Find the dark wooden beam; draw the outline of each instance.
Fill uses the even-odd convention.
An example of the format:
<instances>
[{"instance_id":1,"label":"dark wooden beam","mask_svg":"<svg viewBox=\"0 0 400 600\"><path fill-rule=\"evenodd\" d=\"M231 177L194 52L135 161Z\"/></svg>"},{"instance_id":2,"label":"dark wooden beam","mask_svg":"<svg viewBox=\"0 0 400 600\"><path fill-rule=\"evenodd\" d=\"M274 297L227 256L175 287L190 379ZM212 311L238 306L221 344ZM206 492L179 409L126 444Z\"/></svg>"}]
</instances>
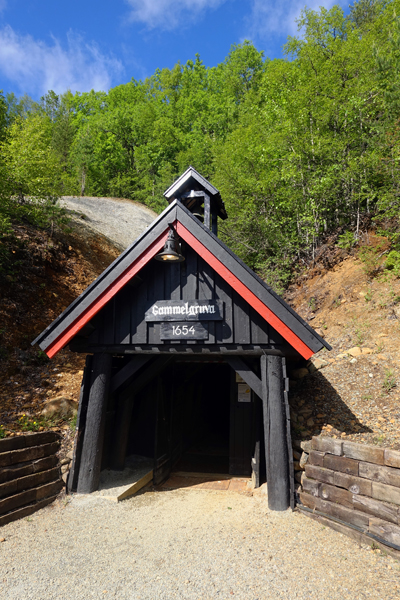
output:
<instances>
[{"instance_id":1,"label":"dark wooden beam","mask_svg":"<svg viewBox=\"0 0 400 600\"><path fill-rule=\"evenodd\" d=\"M111 373L112 354L98 354L93 356L92 372L86 420L86 425L83 442L81 460L77 488L77 493L91 493L97 490L99 485L105 426L105 420Z\"/></svg>"},{"instance_id":2,"label":"dark wooden beam","mask_svg":"<svg viewBox=\"0 0 400 600\"><path fill-rule=\"evenodd\" d=\"M204 197L204 191L200 190L201 191L189 190L181 195L180 197L181 199L185 199L189 197L193 197L196 198L200 197Z\"/></svg>"},{"instance_id":3,"label":"dark wooden beam","mask_svg":"<svg viewBox=\"0 0 400 600\"><path fill-rule=\"evenodd\" d=\"M67 493L76 492L80 466L84 434L86 423L87 410L89 397L92 363L93 357L90 355L86 357L86 362L82 379L77 417L77 421L74 444L72 465L68 476L67 485Z\"/></svg>"},{"instance_id":4,"label":"dark wooden beam","mask_svg":"<svg viewBox=\"0 0 400 600\"><path fill-rule=\"evenodd\" d=\"M288 464L289 472L290 494L290 506L294 511L295 505L295 485L294 474L293 451L291 432L290 410L289 399L289 379L287 375L286 362L286 358L281 359L282 360L284 393L283 391L284 409L286 420L286 435L288 450Z\"/></svg>"},{"instance_id":5,"label":"dark wooden beam","mask_svg":"<svg viewBox=\"0 0 400 600\"><path fill-rule=\"evenodd\" d=\"M112 378L110 388L110 392L113 394L117 392L123 386L127 386L133 379L138 370L152 357L148 356L134 356L127 365L126 365Z\"/></svg>"},{"instance_id":6,"label":"dark wooden beam","mask_svg":"<svg viewBox=\"0 0 400 600\"><path fill-rule=\"evenodd\" d=\"M271 510L278 511L283 511L290 507L290 490L289 467L285 407L284 402L284 388L282 364L282 358L275 356L262 356L260 361L262 378L262 393L266 461L268 496L268 505Z\"/></svg>"},{"instance_id":7,"label":"dark wooden beam","mask_svg":"<svg viewBox=\"0 0 400 600\"><path fill-rule=\"evenodd\" d=\"M235 356L236 357L227 357L226 361L243 379L261 399L263 394L262 389L262 382L259 378L247 364L239 357Z\"/></svg>"},{"instance_id":8,"label":"dark wooden beam","mask_svg":"<svg viewBox=\"0 0 400 600\"><path fill-rule=\"evenodd\" d=\"M75 339L70 345L70 349L75 352L89 353L90 352L107 352L116 355L132 355L139 354L156 355L171 354L175 355L232 356L239 355L260 356L265 353L283 356L287 346L283 347L283 350L263 345L240 345L236 344L212 345L177 345L173 346L168 344L156 345L151 344L138 346L131 346L127 344L99 345L83 343ZM293 358L299 358L298 354L292 351ZM286 355L290 356L289 351Z\"/></svg>"},{"instance_id":9,"label":"dark wooden beam","mask_svg":"<svg viewBox=\"0 0 400 600\"><path fill-rule=\"evenodd\" d=\"M218 234L218 217L215 206L214 209L212 212L212 225L211 230L213 234L217 236Z\"/></svg>"},{"instance_id":10,"label":"dark wooden beam","mask_svg":"<svg viewBox=\"0 0 400 600\"><path fill-rule=\"evenodd\" d=\"M115 421L113 451L111 462L112 469L123 470L126 456L126 452L128 444L131 421L135 395L163 370L173 356L162 356L151 362L145 370L124 389L119 399L116 417Z\"/></svg>"},{"instance_id":11,"label":"dark wooden beam","mask_svg":"<svg viewBox=\"0 0 400 600\"><path fill-rule=\"evenodd\" d=\"M211 206L210 197L208 194L204 193L204 225L207 229L211 229Z\"/></svg>"}]
</instances>

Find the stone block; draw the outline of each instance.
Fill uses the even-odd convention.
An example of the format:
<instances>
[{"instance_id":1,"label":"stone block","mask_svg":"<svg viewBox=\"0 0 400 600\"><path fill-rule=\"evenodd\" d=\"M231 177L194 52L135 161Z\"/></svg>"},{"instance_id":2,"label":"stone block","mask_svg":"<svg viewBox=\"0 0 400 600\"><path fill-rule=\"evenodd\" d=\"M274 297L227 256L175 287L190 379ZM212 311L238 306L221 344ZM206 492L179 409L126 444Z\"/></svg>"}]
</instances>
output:
<instances>
[{"instance_id":1,"label":"stone block","mask_svg":"<svg viewBox=\"0 0 400 600\"><path fill-rule=\"evenodd\" d=\"M327 453L324 457L323 466L326 468L352 475L358 476L359 472L359 462L353 459L347 458L340 456L335 456Z\"/></svg>"},{"instance_id":2,"label":"stone block","mask_svg":"<svg viewBox=\"0 0 400 600\"><path fill-rule=\"evenodd\" d=\"M12 450L20 449L25 447L25 436L18 436L10 438L5 438L0 440L0 453L8 452Z\"/></svg>"},{"instance_id":3,"label":"stone block","mask_svg":"<svg viewBox=\"0 0 400 600\"><path fill-rule=\"evenodd\" d=\"M303 477L302 483L303 491L314 496L319 496L319 489L321 484L318 482L312 479L308 479L307 477Z\"/></svg>"},{"instance_id":4,"label":"stone block","mask_svg":"<svg viewBox=\"0 0 400 600\"><path fill-rule=\"evenodd\" d=\"M335 472L324 468L307 463L305 467L305 473L307 477L311 478L323 483L334 484Z\"/></svg>"},{"instance_id":5,"label":"stone block","mask_svg":"<svg viewBox=\"0 0 400 600\"><path fill-rule=\"evenodd\" d=\"M384 459L385 465L397 468L400 468L400 452L395 450L389 449L385 449L384 454Z\"/></svg>"},{"instance_id":6,"label":"stone block","mask_svg":"<svg viewBox=\"0 0 400 600\"><path fill-rule=\"evenodd\" d=\"M61 490L63 486L63 482L61 480L57 480L57 481L50 483L44 485L32 491L36 491L36 500L38 501L43 499L47 497L50 497L56 494Z\"/></svg>"},{"instance_id":7,"label":"stone block","mask_svg":"<svg viewBox=\"0 0 400 600\"><path fill-rule=\"evenodd\" d=\"M4 452L0 454L0 467L5 467L10 465L11 463L11 452Z\"/></svg>"},{"instance_id":8,"label":"stone block","mask_svg":"<svg viewBox=\"0 0 400 600\"><path fill-rule=\"evenodd\" d=\"M378 518L370 518L369 523L369 532L378 536L395 545L400 546L400 527L396 525L387 522Z\"/></svg>"},{"instance_id":9,"label":"stone block","mask_svg":"<svg viewBox=\"0 0 400 600\"><path fill-rule=\"evenodd\" d=\"M348 491L338 487L327 484L320 484L319 492L319 496L325 500L336 503L349 508L353 509L352 494Z\"/></svg>"},{"instance_id":10,"label":"stone block","mask_svg":"<svg viewBox=\"0 0 400 600\"><path fill-rule=\"evenodd\" d=\"M57 452L59 448L59 441L51 443L27 448L19 450L11 451L10 464L15 464L29 461L34 460L48 456Z\"/></svg>"},{"instance_id":11,"label":"stone block","mask_svg":"<svg viewBox=\"0 0 400 600\"><path fill-rule=\"evenodd\" d=\"M343 441L334 438L321 436L316 436L312 438L312 449L317 451L324 452L338 456L343 456Z\"/></svg>"},{"instance_id":12,"label":"stone block","mask_svg":"<svg viewBox=\"0 0 400 600\"><path fill-rule=\"evenodd\" d=\"M372 482L372 497L375 499L380 500L398 505L400 505L400 488L376 482Z\"/></svg>"},{"instance_id":13,"label":"stone block","mask_svg":"<svg viewBox=\"0 0 400 600\"><path fill-rule=\"evenodd\" d=\"M310 440L305 440L300 442L300 448L305 452L308 454L311 452L312 448L312 441Z\"/></svg>"},{"instance_id":14,"label":"stone block","mask_svg":"<svg viewBox=\"0 0 400 600\"><path fill-rule=\"evenodd\" d=\"M310 455L304 452L303 452L300 458L299 465L301 469L305 469L305 467L308 461L309 456Z\"/></svg>"},{"instance_id":15,"label":"stone block","mask_svg":"<svg viewBox=\"0 0 400 600\"><path fill-rule=\"evenodd\" d=\"M11 496L0 501L0 515L2 515L20 507L35 501L36 499L36 491L34 488L33 490L29 490L22 493Z\"/></svg>"},{"instance_id":16,"label":"stone block","mask_svg":"<svg viewBox=\"0 0 400 600\"><path fill-rule=\"evenodd\" d=\"M360 494L371 497L372 493L372 481L340 472L334 472L334 485L348 490L354 495Z\"/></svg>"},{"instance_id":17,"label":"stone block","mask_svg":"<svg viewBox=\"0 0 400 600\"><path fill-rule=\"evenodd\" d=\"M359 473L360 477L366 478L375 481L389 485L393 486L400 487L400 470L394 468L377 465L365 462L359 462Z\"/></svg>"},{"instance_id":18,"label":"stone block","mask_svg":"<svg viewBox=\"0 0 400 600\"><path fill-rule=\"evenodd\" d=\"M326 453L313 450L310 453L308 461L309 464L319 466L324 466L324 460L325 454Z\"/></svg>"},{"instance_id":19,"label":"stone block","mask_svg":"<svg viewBox=\"0 0 400 600\"><path fill-rule=\"evenodd\" d=\"M366 445L356 443L348 441L343 441L343 453L346 457L364 461L380 465L384 465L384 449Z\"/></svg>"},{"instance_id":20,"label":"stone block","mask_svg":"<svg viewBox=\"0 0 400 600\"><path fill-rule=\"evenodd\" d=\"M353 495L353 503L354 509L368 513L368 514L393 523L398 524L399 522L399 507L393 504L387 503L363 496Z\"/></svg>"},{"instance_id":21,"label":"stone block","mask_svg":"<svg viewBox=\"0 0 400 600\"><path fill-rule=\"evenodd\" d=\"M367 529L369 525L369 516L363 512L348 508L322 499L303 492L299 494L300 500L303 505L313 510L316 510L328 516L332 516L343 521L364 529Z\"/></svg>"},{"instance_id":22,"label":"stone block","mask_svg":"<svg viewBox=\"0 0 400 600\"><path fill-rule=\"evenodd\" d=\"M302 478L303 474L304 476L304 471L296 471L294 474L295 481L300 484L301 484Z\"/></svg>"}]
</instances>

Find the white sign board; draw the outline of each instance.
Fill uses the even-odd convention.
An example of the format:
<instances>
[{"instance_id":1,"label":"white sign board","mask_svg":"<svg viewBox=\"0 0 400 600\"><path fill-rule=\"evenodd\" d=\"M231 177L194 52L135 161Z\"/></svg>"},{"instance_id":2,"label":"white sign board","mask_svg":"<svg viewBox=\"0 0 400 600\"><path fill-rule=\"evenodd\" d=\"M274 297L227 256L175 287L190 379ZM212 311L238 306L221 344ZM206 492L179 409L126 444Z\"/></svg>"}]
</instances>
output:
<instances>
[{"instance_id":1,"label":"white sign board","mask_svg":"<svg viewBox=\"0 0 400 600\"><path fill-rule=\"evenodd\" d=\"M251 402L251 388L246 384L239 383L238 386L238 402Z\"/></svg>"}]
</instances>

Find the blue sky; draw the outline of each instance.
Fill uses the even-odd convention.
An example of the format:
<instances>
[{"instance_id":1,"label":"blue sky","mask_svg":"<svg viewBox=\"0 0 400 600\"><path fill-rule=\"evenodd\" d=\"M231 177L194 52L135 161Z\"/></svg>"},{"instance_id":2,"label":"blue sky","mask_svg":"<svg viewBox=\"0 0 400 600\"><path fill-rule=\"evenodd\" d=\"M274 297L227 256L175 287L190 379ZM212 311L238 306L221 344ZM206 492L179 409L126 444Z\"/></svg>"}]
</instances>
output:
<instances>
[{"instance_id":1,"label":"blue sky","mask_svg":"<svg viewBox=\"0 0 400 600\"><path fill-rule=\"evenodd\" d=\"M55 0L0 0L0 89L20 95L26 93L37 99L51 88L59 94L67 90L76 91L105 90L134 78L143 79L153 74L156 68L172 68L177 61L184 63L198 52L206 66L213 66L223 61L232 45L249 39L270 58L281 57L283 45L288 35L296 35L297 29L295 21L305 4L304 0L284 0L279 2L268 0L70 0L66 3ZM317 10L320 5L329 8L337 3L347 8L349 2L325 0L310 0L306 6Z\"/></svg>"}]
</instances>

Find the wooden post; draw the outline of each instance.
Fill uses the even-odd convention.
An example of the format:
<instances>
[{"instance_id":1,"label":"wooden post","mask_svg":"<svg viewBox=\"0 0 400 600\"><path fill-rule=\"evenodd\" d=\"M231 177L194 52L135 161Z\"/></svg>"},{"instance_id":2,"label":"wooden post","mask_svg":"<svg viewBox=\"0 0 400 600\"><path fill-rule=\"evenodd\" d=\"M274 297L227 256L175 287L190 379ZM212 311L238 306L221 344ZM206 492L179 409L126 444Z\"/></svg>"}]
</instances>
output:
<instances>
[{"instance_id":1,"label":"wooden post","mask_svg":"<svg viewBox=\"0 0 400 600\"><path fill-rule=\"evenodd\" d=\"M117 470L123 470L124 467L129 437L129 432L130 428L134 403L134 398L129 388L121 393L119 398L114 429L115 429L111 468Z\"/></svg>"},{"instance_id":2,"label":"wooden post","mask_svg":"<svg viewBox=\"0 0 400 600\"><path fill-rule=\"evenodd\" d=\"M74 445L72 466L67 481L67 489L68 493L75 492L77 488L77 484L79 473L83 442L86 423L87 409L89 397L93 355L87 355L86 362L81 387L77 418L77 422Z\"/></svg>"},{"instance_id":3,"label":"wooden post","mask_svg":"<svg viewBox=\"0 0 400 600\"><path fill-rule=\"evenodd\" d=\"M268 496L268 505L271 510L278 511L286 510L290 504L290 487L289 474L288 451L286 436L286 422L284 408L282 358L278 356L264 355L261 359L262 392L266 461Z\"/></svg>"},{"instance_id":4,"label":"wooden post","mask_svg":"<svg viewBox=\"0 0 400 600\"><path fill-rule=\"evenodd\" d=\"M93 358L91 383L90 388L85 430L77 488L77 493L91 493L97 490L99 486L101 463L104 438L105 424L105 419L111 373L112 354L107 354L95 353Z\"/></svg>"},{"instance_id":5,"label":"wooden post","mask_svg":"<svg viewBox=\"0 0 400 600\"><path fill-rule=\"evenodd\" d=\"M204 193L204 225L209 229L211 229L211 221L210 223L211 217L211 206L210 197L208 194Z\"/></svg>"},{"instance_id":6,"label":"wooden post","mask_svg":"<svg viewBox=\"0 0 400 600\"><path fill-rule=\"evenodd\" d=\"M212 233L215 233L213 234L218 235L218 216L216 211L216 207L214 205L214 209L212 212Z\"/></svg>"}]
</instances>

